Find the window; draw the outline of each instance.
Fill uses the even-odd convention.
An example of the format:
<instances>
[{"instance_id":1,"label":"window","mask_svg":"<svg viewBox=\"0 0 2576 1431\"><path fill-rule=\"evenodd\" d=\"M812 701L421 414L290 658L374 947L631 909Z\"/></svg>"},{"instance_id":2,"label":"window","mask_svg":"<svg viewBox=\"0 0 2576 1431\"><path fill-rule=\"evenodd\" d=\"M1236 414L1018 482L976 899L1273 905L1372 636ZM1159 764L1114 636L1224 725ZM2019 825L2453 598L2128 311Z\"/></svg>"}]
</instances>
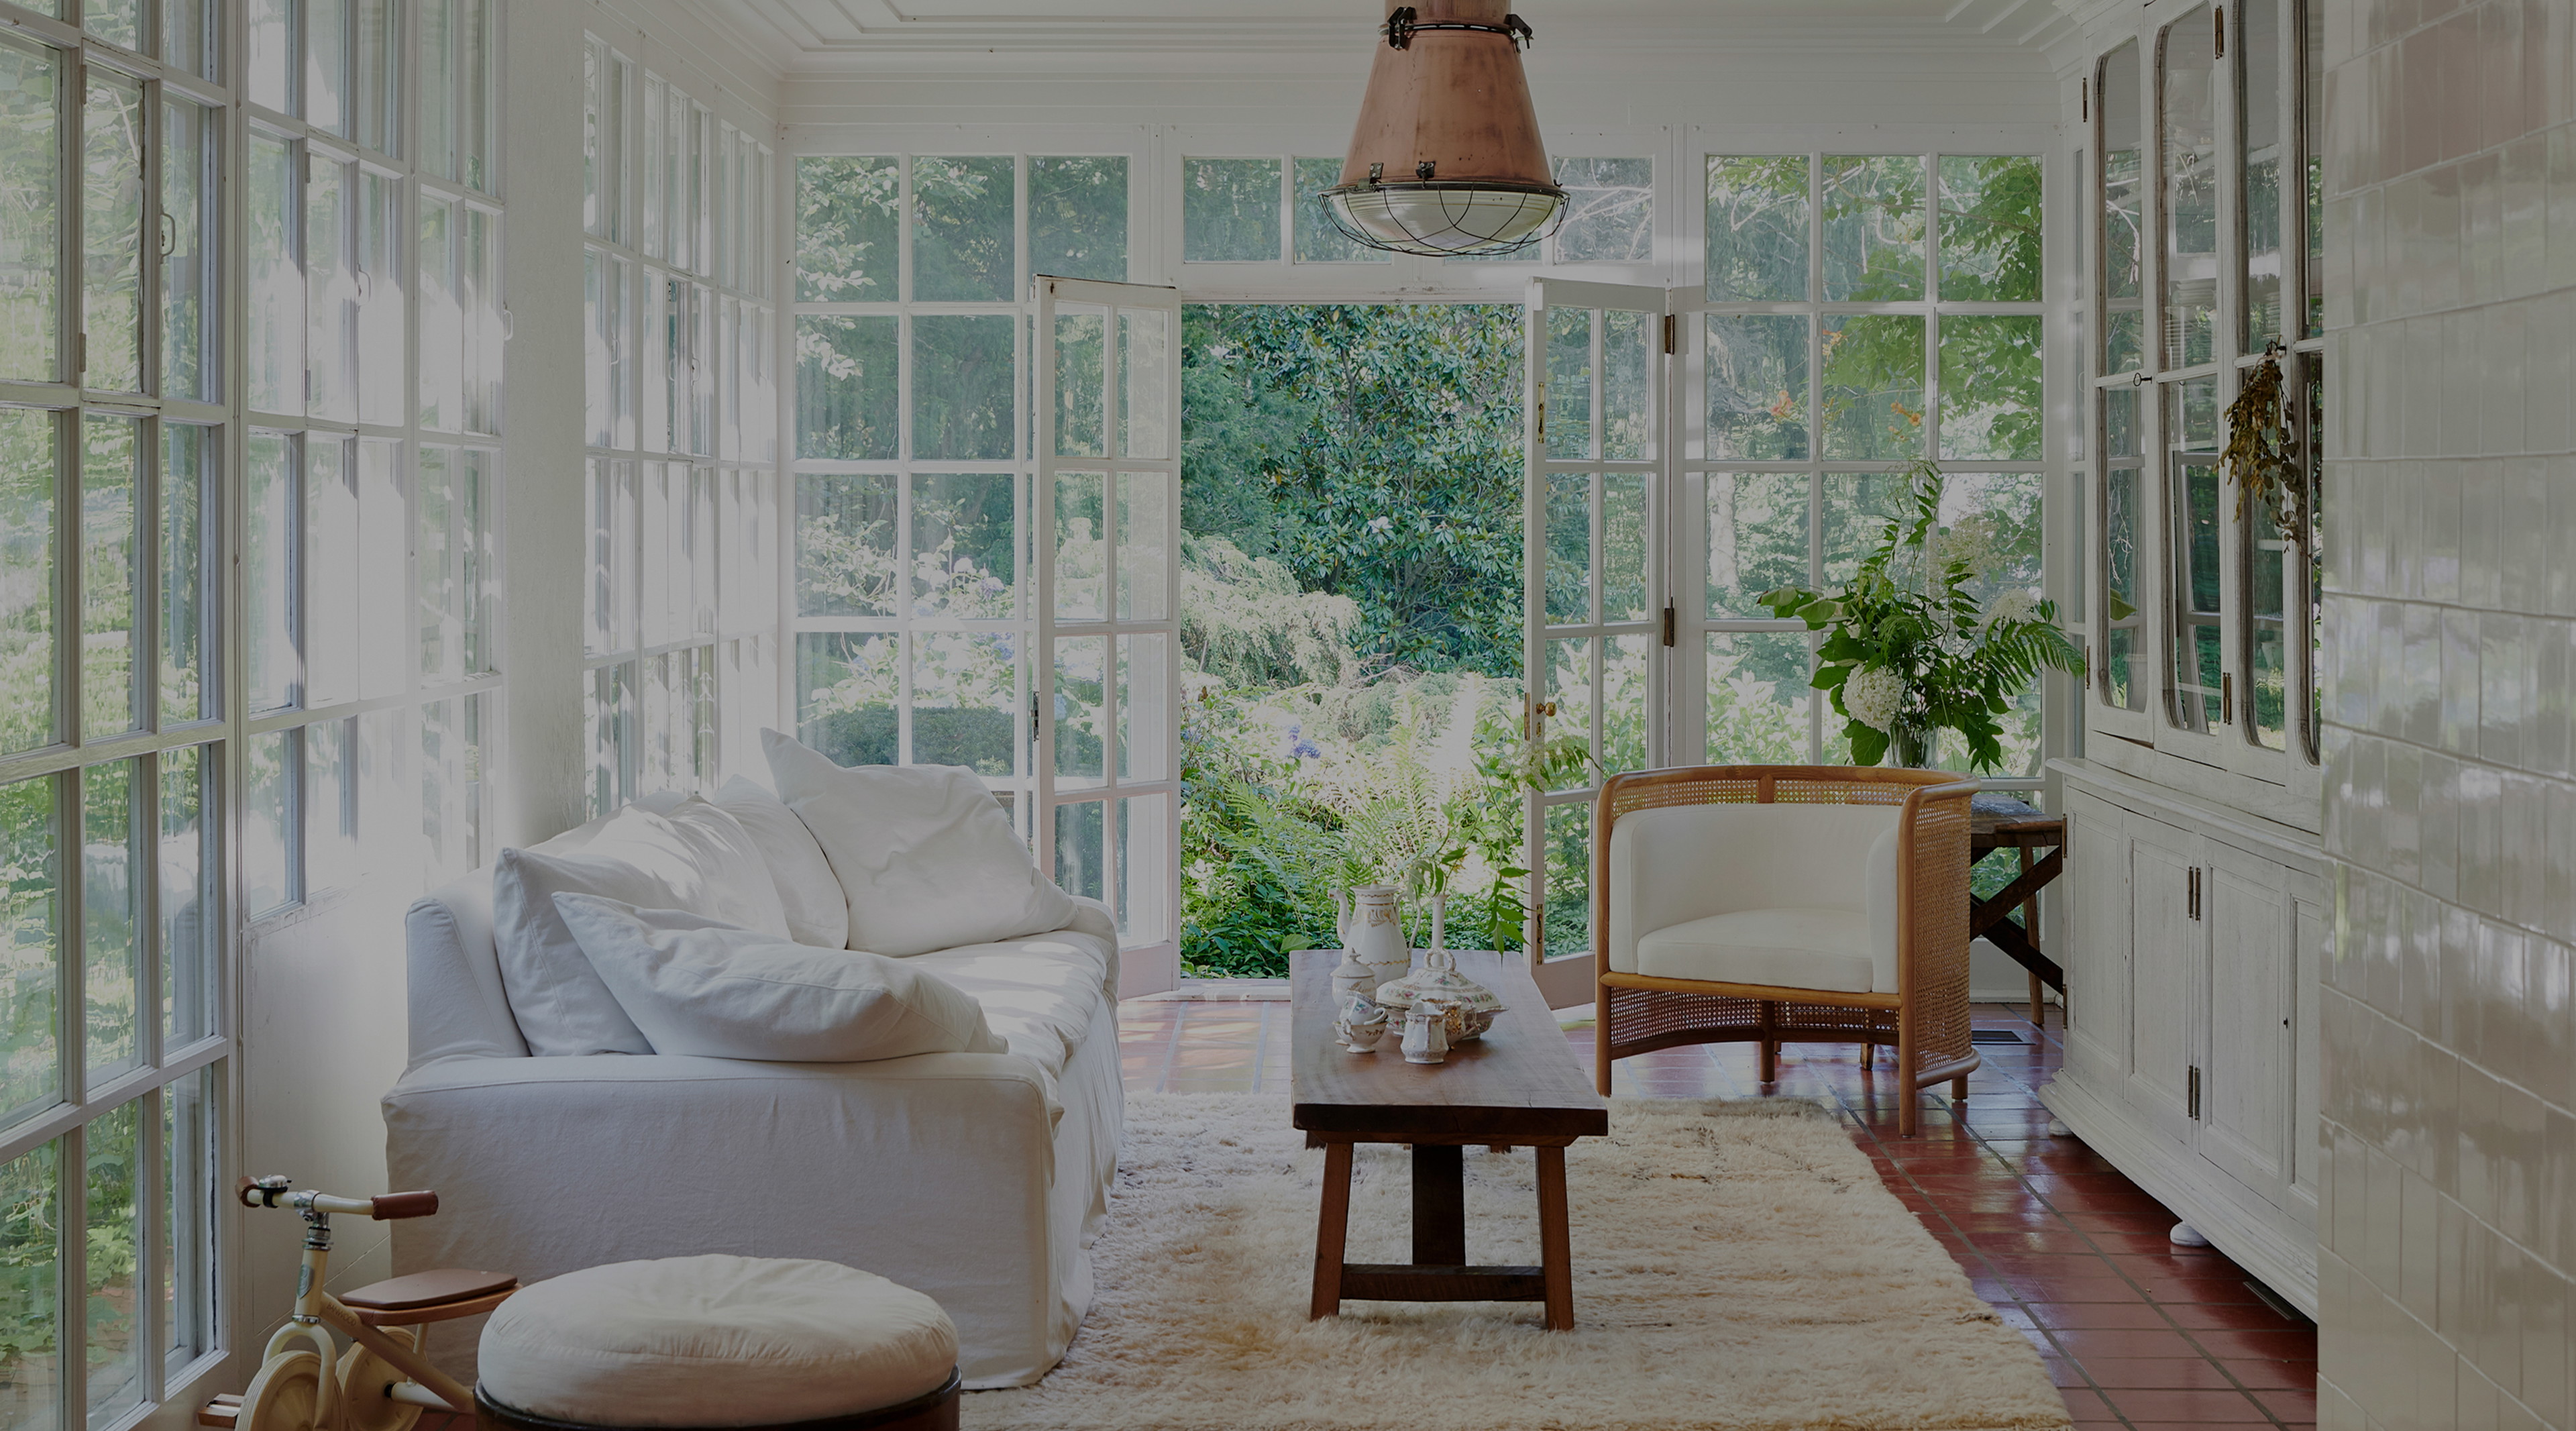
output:
<instances>
[{"instance_id":1,"label":"window","mask_svg":"<svg viewBox=\"0 0 2576 1431\"><path fill-rule=\"evenodd\" d=\"M1130 159L1124 155L801 156L797 161L795 696L801 738L843 764L964 764L1013 801L1026 834L1031 783L1032 473L1025 388L1031 276L1126 279ZM1095 317L1087 331L1059 333L1067 373L1097 372L1104 335ZM1097 496L1059 500L1058 532L1098 535L1104 519ZM1276 224L1281 183L1272 160L1270 219ZM1013 239L1025 214L1026 255Z\"/></svg>"},{"instance_id":2,"label":"window","mask_svg":"<svg viewBox=\"0 0 2576 1431\"><path fill-rule=\"evenodd\" d=\"M1813 642L1801 623L1773 621L1755 598L1779 586L1841 583L1882 537L1906 464L1934 457L1948 473L1943 524L1974 549L1981 598L2039 587L2041 547L2041 161L2036 155L1710 155L1706 173L1706 306L1703 337L1705 466L1684 479L1705 513L1701 626L1707 759L1722 762L1844 760L1839 725L1809 686ZM2035 780L2041 755L2038 691L2024 693L2005 736L2008 776ZM1965 769L1964 751L1949 749L1942 763Z\"/></svg>"},{"instance_id":3,"label":"window","mask_svg":"<svg viewBox=\"0 0 2576 1431\"><path fill-rule=\"evenodd\" d=\"M756 730L776 720L777 527L773 285L767 217L772 150L593 37L585 61L585 251L588 579L585 584L587 789L594 814L656 790L712 791L728 761L757 760Z\"/></svg>"}]
</instances>

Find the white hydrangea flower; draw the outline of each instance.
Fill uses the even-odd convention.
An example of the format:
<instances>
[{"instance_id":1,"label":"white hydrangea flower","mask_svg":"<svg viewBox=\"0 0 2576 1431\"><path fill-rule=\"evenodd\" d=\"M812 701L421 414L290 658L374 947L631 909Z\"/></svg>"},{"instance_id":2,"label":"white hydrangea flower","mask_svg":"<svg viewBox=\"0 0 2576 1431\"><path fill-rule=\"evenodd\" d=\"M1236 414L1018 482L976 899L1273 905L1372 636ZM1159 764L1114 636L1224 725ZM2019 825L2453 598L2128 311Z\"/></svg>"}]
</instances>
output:
<instances>
[{"instance_id":1,"label":"white hydrangea flower","mask_svg":"<svg viewBox=\"0 0 2576 1431\"><path fill-rule=\"evenodd\" d=\"M1954 561L1965 563L1976 580L1990 578L2006 561L1999 524L1990 514L1978 513L1927 536L1927 556L1936 570Z\"/></svg>"},{"instance_id":2,"label":"white hydrangea flower","mask_svg":"<svg viewBox=\"0 0 2576 1431\"><path fill-rule=\"evenodd\" d=\"M1877 730L1890 731L1907 693L1905 681L1893 668L1871 667L1856 670L1847 679L1842 689L1843 707L1851 718Z\"/></svg>"},{"instance_id":3,"label":"white hydrangea flower","mask_svg":"<svg viewBox=\"0 0 2576 1431\"><path fill-rule=\"evenodd\" d=\"M1980 630L1990 630L1998 624L2031 620L2035 614L2037 602L2028 590L2012 590L1999 595L1988 605L1980 623Z\"/></svg>"}]
</instances>

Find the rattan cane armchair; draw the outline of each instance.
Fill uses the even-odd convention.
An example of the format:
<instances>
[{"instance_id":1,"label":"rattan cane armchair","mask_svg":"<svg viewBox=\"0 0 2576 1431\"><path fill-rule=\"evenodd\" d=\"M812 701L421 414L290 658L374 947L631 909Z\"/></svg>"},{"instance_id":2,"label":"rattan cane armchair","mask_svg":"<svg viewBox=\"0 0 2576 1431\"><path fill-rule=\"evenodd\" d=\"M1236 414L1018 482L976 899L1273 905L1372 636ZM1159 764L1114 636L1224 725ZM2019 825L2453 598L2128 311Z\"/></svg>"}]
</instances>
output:
<instances>
[{"instance_id":1,"label":"rattan cane armchair","mask_svg":"<svg viewBox=\"0 0 2576 1431\"><path fill-rule=\"evenodd\" d=\"M1979 1064L1970 1041L1968 883L1972 780L1943 772L1861 767L1719 766L1632 772L1610 777L1598 797L1594 827L1592 927L1597 975L1597 1084L1608 1094L1613 1060L1667 1047L1702 1042L1758 1042L1761 1078L1772 1082L1783 1042L1853 1042L1897 1050L1900 1136L1915 1134L1919 1089L1948 1079L1955 1099L1966 1098L1966 1075ZM1893 975L1816 989L1789 982L1741 983L1634 972L1641 942L1633 928L1623 932L1628 970L1614 968L1612 851L1620 820L1652 810L1717 804L1850 805L1894 807L1892 842L1882 830L1870 854L1883 864L1892 846L1893 903L1882 889L1874 909L1893 908L1893 925L1870 925L1882 949L1893 943ZM1622 846L1622 860L1652 858L1706 886L1671 892L1686 909L1694 899L1724 907L1728 867L1698 868L1661 833L1655 850L1644 854L1642 833ZM1854 850L1852 905L1861 904L1859 851ZM1677 822L1660 818L1637 829L1667 833Z\"/></svg>"}]
</instances>

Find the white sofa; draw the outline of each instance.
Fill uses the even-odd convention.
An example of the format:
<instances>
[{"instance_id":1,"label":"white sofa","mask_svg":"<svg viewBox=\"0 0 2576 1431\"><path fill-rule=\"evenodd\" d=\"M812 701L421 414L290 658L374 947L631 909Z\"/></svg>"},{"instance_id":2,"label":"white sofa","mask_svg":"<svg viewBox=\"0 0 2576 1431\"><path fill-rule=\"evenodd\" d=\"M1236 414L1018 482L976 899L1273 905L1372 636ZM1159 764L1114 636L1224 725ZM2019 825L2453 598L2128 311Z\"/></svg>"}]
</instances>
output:
<instances>
[{"instance_id":1,"label":"white sofa","mask_svg":"<svg viewBox=\"0 0 2576 1431\"><path fill-rule=\"evenodd\" d=\"M440 1192L439 1216L395 1224L395 1273L453 1265L507 1271L529 1281L613 1261L705 1253L826 1259L870 1271L932 1296L957 1324L965 1384L979 1388L1030 1384L1062 1357L1092 1294L1088 1249L1104 1210L1124 1117L1116 1021L1117 937L1107 909L1082 900L1070 925L1045 935L914 956L977 999L1008 1054L933 1054L853 1064L772 1063L655 1055L530 1056L505 994L493 936L493 875L487 867L426 896L408 912L409 1058L406 1074L383 1100L391 1185ZM432 1342L440 1362L470 1377L474 1340L451 1331ZM590 841L599 821L533 848L566 853Z\"/></svg>"}]
</instances>

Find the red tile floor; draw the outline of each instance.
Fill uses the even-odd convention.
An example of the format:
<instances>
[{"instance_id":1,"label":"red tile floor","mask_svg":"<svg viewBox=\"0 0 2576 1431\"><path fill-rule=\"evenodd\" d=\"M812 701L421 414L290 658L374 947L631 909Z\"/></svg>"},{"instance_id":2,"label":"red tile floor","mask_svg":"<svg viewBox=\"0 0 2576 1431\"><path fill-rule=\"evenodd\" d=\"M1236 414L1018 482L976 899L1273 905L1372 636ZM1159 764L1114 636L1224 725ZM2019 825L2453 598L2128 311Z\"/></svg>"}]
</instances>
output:
<instances>
[{"instance_id":1,"label":"red tile floor","mask_svg":"<svg viewBox=\"0 0 2576 1431\"><path fill-rule=\"evenodd\" d=\"M1964 1116L1953 1112L1943 1094L1927 1094L1923 1133L1911 1141L1897 1138L1891 1083L1869 1075L1852 1047L1794 1046L1783 1051L1773 1094L1817 1098L1838 1110L1889 1186L1966 1269L1976 1290L2038 1348L2078 1427L2309 1426L2315 1421L2316 1332L2312 1323L2266 1302L2244 1271L2215 1250L2189 1251L2168 1244L2174 1216L2076 1139L2048 1135L2050 1116L2035 1094L2059 1059L2059 1025L2036 1030L2021 1007L1979 1005L1976 1027L2013 1030L2025 1043L1984 1046ZM1121 1009L1125 1080L1129 1091L1218 1092L1287 1091L1289 1007L1284 1001L1163 998L1128 1001ZM1652 1096L1761 1097L1752 1045L1678 1048L1620 1062L1615 1091ZM1584 1067L1591 1067L1593 1030L1584 1025L1566 1032Z\"/></svg>"}]
</instances>

